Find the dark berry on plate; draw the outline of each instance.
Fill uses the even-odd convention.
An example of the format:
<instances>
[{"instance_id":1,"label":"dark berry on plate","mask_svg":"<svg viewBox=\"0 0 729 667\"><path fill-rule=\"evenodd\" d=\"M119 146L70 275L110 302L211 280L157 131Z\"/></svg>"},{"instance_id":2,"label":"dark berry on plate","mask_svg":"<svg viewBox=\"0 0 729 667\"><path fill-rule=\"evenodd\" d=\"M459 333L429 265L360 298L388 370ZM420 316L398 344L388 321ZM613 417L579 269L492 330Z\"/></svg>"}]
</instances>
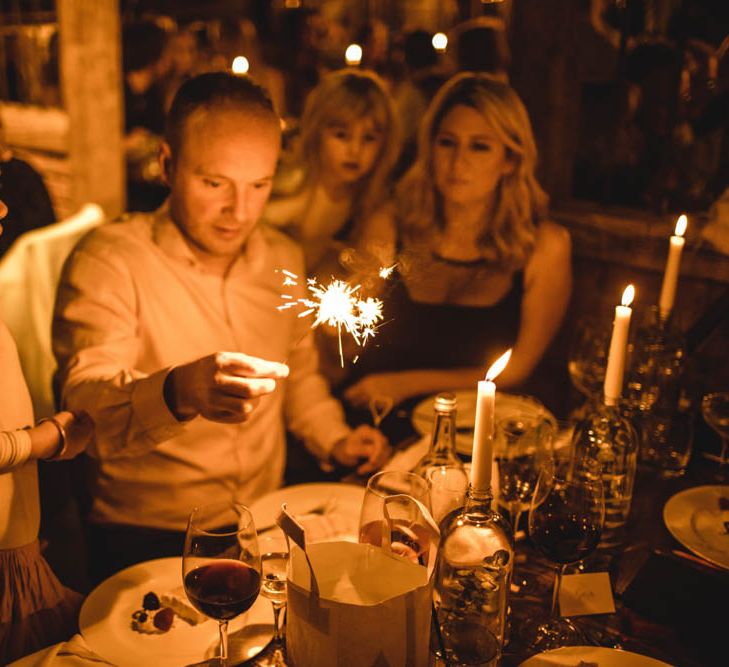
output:
<instances>
[{"instance_id":1,"label":"dark berry on plate","mask_svg":"<svg viewBox=\"0 0 729 667\"><path fill-rule=\"evenodd\" d=\"M132 617L137 621L141 623L142 623L146 622L148 614L143 610L138 610L133 613Z\"/></svg>"},{"instance_id":2,"label":"dark berry on plate","mask_svg":"<svg viewBox=\"0 0 729 667\"><path fill-rule=\"evenodd\" d=\"M143 603L143 608L149 611L153 611L160 608L160 602L158 596L153 592L149 592L144 596Z\"/></svg>"},{"instance_id":3,"label":"dark berry on plate","mask_svg":"<svg viewBox=\"0 0 729 667\"><path fill-rule=\"evenodd\" d=\"M174 613L173 608L165 607L156 613L153 620L155 627L164 632L168 631L172 625L174 618Z\"/></svg>"}]
</instances>

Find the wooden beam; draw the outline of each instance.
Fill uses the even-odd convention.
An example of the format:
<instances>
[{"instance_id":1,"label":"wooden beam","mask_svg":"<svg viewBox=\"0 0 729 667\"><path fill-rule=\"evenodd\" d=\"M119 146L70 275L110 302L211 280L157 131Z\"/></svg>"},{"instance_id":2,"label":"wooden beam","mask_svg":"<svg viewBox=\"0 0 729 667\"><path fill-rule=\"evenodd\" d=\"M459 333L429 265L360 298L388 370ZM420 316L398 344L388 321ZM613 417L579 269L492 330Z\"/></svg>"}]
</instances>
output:
<instances>
[{"instance_id":1,"label":"wooden beam","mask_svg":"<svg viewBox=\"0 0 729 667\"><path fill-rule=\"evenodd\" d=\"M116 216L125 209L125 177L123 140L123 114L119 0L57 0L60 40L60 61L63 104L69 115L68 147L73 177L72 200L77 208L89 201L100 205L108 216Z\"/></svg>"}]
</instances>

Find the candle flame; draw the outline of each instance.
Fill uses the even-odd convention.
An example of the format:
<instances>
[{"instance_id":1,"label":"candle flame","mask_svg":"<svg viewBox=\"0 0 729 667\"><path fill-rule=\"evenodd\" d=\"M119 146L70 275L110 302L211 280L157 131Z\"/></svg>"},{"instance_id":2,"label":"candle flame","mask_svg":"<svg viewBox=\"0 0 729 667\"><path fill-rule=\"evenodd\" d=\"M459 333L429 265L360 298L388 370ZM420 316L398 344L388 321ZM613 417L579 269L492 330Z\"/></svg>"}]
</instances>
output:
<instances>
[{"instance_id":1,"label":"candle flame","mask_svg":"<svg viewBox=\"0 0 729 667\"><path fill-rule=\"evenodd\" d=\"M496 360L487 371L485 380L492 381L504 370L510 359L512 353L512 349L509 349Z\"/></svg>"},{"instance_id":2,"label":"candle flame","mask_svg":"<svg viewBox=\"0 0 729 667\"><path fill-rule=\"evenodd\" d=\"M674 234L676 236L682 237L686 231L687 225L687 216L683 213L677 220L675 227Z\"/></svg>"},{"instance_id":3,"label":"candle flame","mask_svg":"<svg viewBox=\"0 0 729 667\"><path fill-rule=\"evenodd\" d=\"M333 279L329 285L323 285L313 278L307 278L307 287L313 298L293 299L291 295L285 294L280 295L286 301L276 308L282 310L303 305L305 309L297 315L301 318L314 314L314 321L311 328L324 324L334 327L338 330L340 357L342 368L344 364L341 336L342 328L351 335L357 345L364 346L368 340L376 335L379 322L383 319L383 304L381 300L371 297L363 298L359 296L360 285L352 286L343 280ZM297 285L298 275L284 269L279 271L284 275L283 286Z\"/></svg>"},{"instance_id":4,"label":"candle flame","mask_svg":"<svg viewBox=\"0 0 729 667\"><path fill-rule=\"evenodd\" d=\"M629 284L625 289L622 296L621 303L622 306L627 307L631 305L634 299L635 293L635 289L633 285Z\"/></svg>"},{"instance_id":5,"label":"candle flame","mask_svg":"<svg viewBox=\"0 0 729 667\"><path fill-rule=\"evenodd\" d=\"M388 267L381 267L379 271L379 276L384 279L388 279L394 270L396 268L397 264L393 264L392 266Z\"/></svg>"}]
</instances>

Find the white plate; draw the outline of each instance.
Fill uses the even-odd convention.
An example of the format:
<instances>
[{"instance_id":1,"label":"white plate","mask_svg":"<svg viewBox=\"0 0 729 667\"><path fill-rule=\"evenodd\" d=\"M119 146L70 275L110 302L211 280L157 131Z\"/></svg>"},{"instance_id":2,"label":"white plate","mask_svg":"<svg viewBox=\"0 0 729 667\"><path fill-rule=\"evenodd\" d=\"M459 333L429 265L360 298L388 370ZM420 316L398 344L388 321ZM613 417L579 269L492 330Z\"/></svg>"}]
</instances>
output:
<instances>
[{"instance_id":1,"label":"white plate","mask_svg":"<svg viewBox=\"0 0 729 667\"><path fill-rule=\"evenodd\" d=\"M473 443L473 428L475 419L477 391L455 391L457 402L457 425L456 448L459 453L471 456ZM495 417L496 421L518 414L526 413L536 416L544 416L556 425L556 420L550 411L537 399L529 396L505 393L497 391L495 401ZM411 419L414 428L420 435L428 435L431 431L433 423L433 404L435 396L430 396L422 401L414 408Z\"/></svg>"},{"instance_id":2,"label":"white plate","mask_svg":"<svg viewBox=\"0 0 729 667\"><path fill-rule=\"evenodd\" d=\"M356 485L341 483L311 483L285 487L268 494L255 501L250 507L258 531L262 532L273 527L283 502L287 503L288 510L296 516L315 519L318 511L324 509L325 515L320 518L329 520L327 525L318 528L329 528L328 538L344 539L357 542L358 538L360 513L365 489Z\"/></svg>"},{"instance_id":3,"label":"white plate","mask_svg":"<svg viewBox=\"0 0 729 667\"><path fill-rule=\"evenodd\" d=\"M131 626L131 614L141 607L143 596L151 590L160 595L182 585L182 558L178 557L153 560L135 565L119 572L103 582L87 596L80 611L79 624L81 633L89 646L95 653L119 667L138 667L143 664L158 667L176 667L193 664L216 656L218 648L218 623L213 620L207 620L194 626L177 617L172 628L167 633L151 635L135 632ZM272 637L273 631L271 602L260 596L251 609L229 623L229 652L235 660L241 661L258 653Z\"/></svg>"},{"instance_id":4,"label":"white plate","mask_svg":"<svg viewBox=\"0 0 729 667\"><path fill-rule=\"evenodd\" d=\"M533 656L521 663L519 667L542 667L563 666L578 667L588 664L603 667L671 667L667 663L642 655L627 651L603 647L577 646L569 646L547 651Z\"/></svg>"},{"instance_id":5,"label":"white plate","mask_svg":"<svg viewBox=\"0 0 729 667\"><path fill-rule=\"evenodd\" d=\"M664 507L663 516L665 524L674 537L686 547L704 559L729 570L729 533L723 524L729 521L729 510L720 510L719 499L724 497L729 503L729 486L712 485L695 487L685 490L671 497Z\"/></svg>"}]
</instances>

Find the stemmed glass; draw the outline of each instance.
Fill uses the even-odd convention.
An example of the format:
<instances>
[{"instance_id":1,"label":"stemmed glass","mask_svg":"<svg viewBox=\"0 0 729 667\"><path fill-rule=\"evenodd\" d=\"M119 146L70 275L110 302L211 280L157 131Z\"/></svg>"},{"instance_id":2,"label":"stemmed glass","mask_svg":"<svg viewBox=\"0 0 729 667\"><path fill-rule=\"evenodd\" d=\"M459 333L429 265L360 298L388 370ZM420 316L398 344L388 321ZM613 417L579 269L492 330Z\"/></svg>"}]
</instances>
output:
<instances>
[{"instance_id":1,"label":"stemmed glass","mask_svg":"<svg viewBox=\"0 0 729 667\"><path fill-rule=\"evenodd\" d=\"M372 476L368 481L362 505L359 527L359 542L381 546L383 542L383 532L385 528L384 499L394 495L407 495L417 500L431 512L431 504L428 483L417 474L401 471L380 471ZM422 564L426 564L430 541L429 533L421 523L420 515L413 511L412 503L389 507L391 521L390 542L392 551Z\"/></svg>"},{"instance_id":2,"label":"stemmed glass","mask_svg":"<svg viewBox=\"0 0 729 667\"><path fill-rule=\"evenodd\" d=\"M599 398L604 380L609 346L611 329L607 321L593 317L583 317L578 322L569 346L568 357L568 370L573 386L587 399L584 405L575 412L572 420L579 420L587 405L593 400Z\"/></svg>"},{"instance_id":3,"label":"stemmed glass","mask_svg":"<svg viewBox=\"0 0 729 667\"><path fill-rule=\"evenodd\" d=\"M549 619L533 621L524 628L526 642L531 648L542 651L567 645L579 644L582 640L581 634L571 621L558 617L558 606L560 585L567 566L578 562L591 553L598 545L604 524L605 506L603 487L598 467L587 460L578 463L569 458L559 458L543 469L539 476L530 507L528 524L529 535L537 550L557 565L550 615Z\"/></svg>"},{"instance_id":4,"label":"stemmed glass","mask_svg":"<svg viewBox=\"0 0 729 667\"><path fill-rule=\"evenodd\" d=\"M553 425L542 417L532 415L520 414L501 419L496 425L494 443L494 456L498 477L499 489L497 505L507 513L516 537L522 513L528 509L533 496L540 471L551 464L554 433ZM515 583L521 590L532 587L532 582L521 573L516 577L516 565L513 577Z\"/></svg>"},{"instance_id":5,"label":"stemmed glass","mask_svg":"<svg viewBox=\"0 0 729 667\"><path fill-rule=\"evenodd\" d=\"M709 453L703 454L707 458L719 462L720 466L719 477L723 480L726 473L726 467L729 462L729 412L729 392L714 392L705 395L702 400L701 407L703 416L705 421L719 436L721 440L721 448L719 456Z\"/></svg>"},{"instance_id":6,"label":"stemmed glass","mask_svg":"<svg viewBox=\"0 0 729 667\"><path fill-rule=\"evenodd\" d=\"M194 607L207 616L218 621L220 641L218 658L221 666L226 665L228 654L228 643L227 630L228 622L249 609L258 598L261 581L261 561L253 518L249 508L234 502L223 502L204 505L194 508L189 517L185 538L182 563L184 588L188 598Z\"/></svg>"},{"instance_id":7,"label":"stemmed glass","mask_svg":"<svg viewBox=\"0 0 729 667\"><path fill-rule=\"evenodd\" d=\"M498 505L505 509L516 534L522 512L528 509L532 498L539 474L552 456L553 428L549 421L537 416L520 414L500 420L496 426L494 444L494 456L498 471L499 479Z\"/></svg>"},{"instance_id":8,"label":"stemmed glass","mask_svg":"<svg viewBox=\"0 0 729 667\"><path fill-rule=\"evenodd\" d=\"M265 655L256 657L256 665L270 665L281 666L286 664L286 653L280 621L281 613L287 604L286 587L288 556L288 547L285 536L278 530L272 530L258 537L262 567L261 594L270 600L272 604L274 619L274 635L271 641L264 651Z\"/></svg>"}]
</instances>

